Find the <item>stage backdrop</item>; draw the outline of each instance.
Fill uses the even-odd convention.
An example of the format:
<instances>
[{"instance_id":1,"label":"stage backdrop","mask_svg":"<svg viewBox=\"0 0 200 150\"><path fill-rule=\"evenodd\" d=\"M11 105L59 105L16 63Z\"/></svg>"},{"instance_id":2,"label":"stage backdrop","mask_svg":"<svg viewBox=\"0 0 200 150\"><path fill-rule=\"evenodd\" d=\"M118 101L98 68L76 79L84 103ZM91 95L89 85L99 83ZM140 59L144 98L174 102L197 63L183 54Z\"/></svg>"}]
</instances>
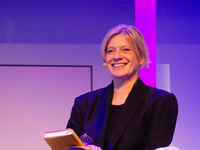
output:
<instances>
[{"instance_id":1,"label":"stage backdrop","mask_svg":"<svg viewBox=\"0 0 200 150\"><path fill-rule=\"evenodd\" d=\"M1 101L0 110L0 116L1 120L0 127L0 144L2 150L10 150L14 149L23 150L50 150L50 148L44 140L43 141L44 132L54 130L65 129L75 97L91 90L91 67L73 66L0 66L0 103Z\"/></svg>"}]
</instances>

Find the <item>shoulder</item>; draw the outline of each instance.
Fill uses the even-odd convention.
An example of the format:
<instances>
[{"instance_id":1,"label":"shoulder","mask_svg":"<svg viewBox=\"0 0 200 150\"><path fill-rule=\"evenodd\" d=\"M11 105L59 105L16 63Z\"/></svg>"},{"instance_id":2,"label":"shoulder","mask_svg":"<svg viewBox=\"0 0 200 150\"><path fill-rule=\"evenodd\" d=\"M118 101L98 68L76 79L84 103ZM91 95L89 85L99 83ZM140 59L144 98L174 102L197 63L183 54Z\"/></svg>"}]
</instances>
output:
<instances>
[{"instance_id":1,"label":"shoulder","mask_svg":"<svg viewBox=\"0 0 200 150\"><path fill-rule=\"evenodd\" d=\"M100 88L102 89L98 89L94 91L85 93L77 97L76 99L83 100L84 99L88 99L89 97L89 99L93 97L95 97L101 94L102 92L103 91L107 88Z\"/></svg>"},{"instance_id":2,"label":"shoulder","mask_svg":"<svg viewBox=\"0 0 200 150\"><path fill-rule=\"evenodd\" d=\"M77 97L76 97L75 101L83 103L86 103L87 101L88 104L93 102L99 98L100 97L104 97L109 90L110 92L111 87L112 89L112 84L111 84L106 87L101 88L91 92L88 92Z\"/></svg>"},{"instance_id":3,"label":"shoulder","mask_svg":"<svg viewBox=\"0 0 200 150\"><path fill-rule=\"evenodd\" d=\"M164 90L148 86L147 87L149 90L150 95L151 93L151 99L150 103L157 103L157 105L162 105L160 104L168 105L172 105L177 107L177 105L178 105L176 96L174 94Z\"/></svg>"},{"instance_id":4,"label":"shoulder","mask_svg":"<svg viewBox=\"0 0 200 150\"><path fill-rule=\"evenodd\" d=\"M152 87L148 86L148 88L152 91L153 91L154 98L155 97L162 97L163 98L168 97L172 97L176 99L176 98L174 94L164 90Z\"/></svg>"},{"instance_id":5,"label":"shoulder","mask_svg":"<svg viewBox=\"0 0 200 150\"><path fill-rule=\"evenodd\" d=\"M81 114L83 114L84 117L87 113L87 110L90 110L90 112L95 109L98 101L99 101L100 97L100 94L101 96L103 92L107 90L107 87L106 87L90 92L88 92L77 97L75 99L73 107L73 112L81 112Z\"/></svg>"}]
</instances>

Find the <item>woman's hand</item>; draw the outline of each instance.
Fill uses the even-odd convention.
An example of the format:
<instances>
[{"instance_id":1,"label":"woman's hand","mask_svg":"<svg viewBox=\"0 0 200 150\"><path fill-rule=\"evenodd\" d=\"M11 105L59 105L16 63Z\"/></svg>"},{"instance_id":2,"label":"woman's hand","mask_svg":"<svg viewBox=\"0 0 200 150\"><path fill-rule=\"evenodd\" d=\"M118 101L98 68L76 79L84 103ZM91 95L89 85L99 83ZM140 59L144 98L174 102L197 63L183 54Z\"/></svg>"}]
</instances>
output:
<instances>
[{"instance_id":1,"label":"woman's hand","mask_svg":"<svg viewBox=\"0 0 200 150\"><path fill-rule=\"evenodd\" d=\"M86 146L87 150L103 150L99 147L94 145L88 145Z\"/></svg>"}]
</instances>

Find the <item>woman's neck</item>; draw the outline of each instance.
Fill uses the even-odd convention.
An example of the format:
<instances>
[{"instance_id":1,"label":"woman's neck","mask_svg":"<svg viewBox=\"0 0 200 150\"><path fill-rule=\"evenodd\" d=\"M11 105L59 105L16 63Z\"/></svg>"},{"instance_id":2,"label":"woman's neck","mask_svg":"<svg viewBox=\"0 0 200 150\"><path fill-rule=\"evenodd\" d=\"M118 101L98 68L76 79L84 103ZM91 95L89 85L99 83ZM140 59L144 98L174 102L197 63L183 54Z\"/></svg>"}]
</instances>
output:
<instances>
[{"instance_id":1,"label":"woman's neck","mask_svg":"<svg viewBox=\"0 0 200 150\"><path fill-rule=\"evenodd\" d=\"M136 76L136 77L128 79L128 80L117 79L113 79L114 86L113 97L112 101L112 105L119 105L124 104L133 86L137 80L138 78L138 76Z\"/></svg>"}]
</instances>

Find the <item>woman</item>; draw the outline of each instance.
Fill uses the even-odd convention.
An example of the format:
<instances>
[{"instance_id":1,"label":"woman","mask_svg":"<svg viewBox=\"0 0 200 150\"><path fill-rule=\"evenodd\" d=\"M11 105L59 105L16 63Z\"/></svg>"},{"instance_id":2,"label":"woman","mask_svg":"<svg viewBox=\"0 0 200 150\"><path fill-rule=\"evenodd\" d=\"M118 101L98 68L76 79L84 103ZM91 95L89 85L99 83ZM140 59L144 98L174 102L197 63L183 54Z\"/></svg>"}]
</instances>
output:
<instances>
[{"instance_id":1,"label":"woman","mask_svg":"<svg viewBox=\"0 0 200 150\"><path fill-rule=\"evenodd\" d=\"M149 60L147 47L146 47L145 42L140 32L135 27L126 25L119 25L108 32L103 40L101 48L101 53L104 63L113 78L112 83L106 87L92 92L87 93L75 99L75 101L67 127L74 129L78 136L86 134L93 138L93 145L88 147L88 149L119 150L153 150L157 148L167 146L171 143L175 127L178 110L177 101L174 95L165 91L147 86L143 83L139 77L138 72L143 66L148 67Z\"/></svg>"}]
</instances>

